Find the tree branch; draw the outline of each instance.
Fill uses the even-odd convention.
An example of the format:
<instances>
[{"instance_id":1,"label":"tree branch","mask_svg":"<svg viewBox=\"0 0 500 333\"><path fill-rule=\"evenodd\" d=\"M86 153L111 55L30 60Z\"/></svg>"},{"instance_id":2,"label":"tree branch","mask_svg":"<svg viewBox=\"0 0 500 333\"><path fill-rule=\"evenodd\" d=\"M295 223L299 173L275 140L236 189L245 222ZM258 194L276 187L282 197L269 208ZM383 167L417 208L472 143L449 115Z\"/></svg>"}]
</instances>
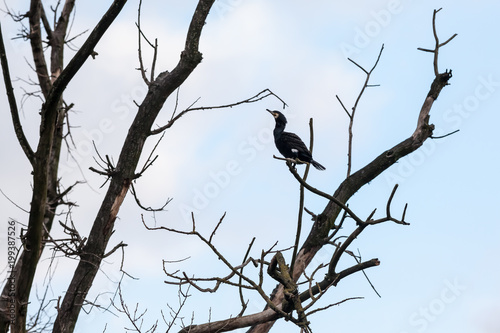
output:
<instances>
[{"instance_id":1,"label":"tree branch","mask_svg":"<svg viewBox=\"0 0 500 333\"><path fill-rule=\"evenodd\" d=\"M433 103L439 95L443 87L447 85L451 75L451 70L444 73L437 73L418 116L417 127L410 137L384 152L358 171L348 176L331 196L310 186L304 186L315 193L330 200L321 214L317 216L309 234L297 256L296 262L292 276L297 280L316 254L323 246L330 230L337 228L335 222L342 210L349 209L345 204L359 189L370 182L400 159L421 147L425 140L431 136L434 126L429 123L429 114ZM254 326L248 331L254 333L268 332L274 323L271 322ZM284 297L283 289L281 286L274 294L272 299L275 304L281 303ZM366 225L357 221L358 227L354 232L359 234ZM300 177L290 170L300 183ZM373 266L378 261L368 264ZM438 54L439 44L435 53ZM336 259L333 260L334 267ZM302 263L297 266L297 262Z\"/></svg>"},{"instance_id":2,"label":"tree branch","mask_svg":"<svg viewBox=\"0 0 500 333\"><path fill-rule=\"evenodd\" d=\"M300 184L299 204L298 217L296 234L294 246L292 255L290 271L294 272L293 271L294 264L299 247L300 236L302 228L302 219L304 207L304 185ZM309 151L313 154L314 141L314 137L313 120L311 117L309 123L310 132L310 136ZM308 163L305 169L304 174L301 179L306 183L307 178L310 168L310 164Z\"/></svg>"},{"instance_id":3,"label":"tree branch","mask_svg":"<svg viewBox=\"0 0 500 333\"><path fill-rule=\"evenodd\" d=\"M75 4L75 0L66 0L58 20L51 34L51 38L49 40L51 47L51 77L50 79L52 83L58 78L63 69L64 64L63 59L65 40L67 32L68 25L70 20L70 15L73 10Z\"/></svg>"},{"instance_id":4,"label":"tree branch","mask_svg":"<svg viewBox=\"0 0 500 333\"><path fill-rule=\"evenodd\" d=\"M200 0L195 10L186 38L185 48L176 67L170 72L162 72L149 86L148 92L139 108L125 140L116 167L116 173L112 175L109 187L95 219L85 248L63 301L54 325L54 333L72 332L84 300L91 286L114 228L114 224L119 210L127 193L132 181L136 176L135 172L146 140L151 134L151 128L165 101L186 79L194 70L201 61L202 57L198 49L199 40L207 15L215 0ZM100 37L99 32L104 31L123 6L125 1L115 1L96 27L80 50L82 57L78 61L76 55L54 84L54 95L64 87L91 52Z\"/></svg>"},{"instance_id":5,"label":"tree branch","mask_svg":"<svg viewBox=\"0 0 500 333\"><path fill-rule=\"evenodd\" d=\"M114 0L108 10L103 16L82 46L68 64L57 79L53 82L53 88L47 98L45 108L47 110L52 110L57 103L66 87L88 58L94 51L95 47L109 27L119 14L128 0Z\"/></svg>"},{"instance_id":6,"label":"tree branch","mask_svg":"<svg viewBox=\"0 0 500 333\"><path fill-rule=\"evenodd\" d=\"M231 108L239 105L246 104L254 103L264 99L270 96L274 96L275 97L282 102L285 107L287 105L281 98L268 89L265 89L251 97L238 102L223 105L206 107L189 107L181 112L175 116L173 115L169 122L165 125L151 131L151 134L154 135L161 133L172 126L176 121L188 112L197 111L209 110L216 109Z\"/></svg>"},{"instance_id":7,"label":"tree branch","mask_svg":"<svg viewBox=\"0 0 500 333\"><path fill-rule=\"evenodd\" d=\"M45 98L49 95L51 87L50 77L45 58L42 41L41 26L40 27L42 5L40 0L32 0L30 5L29 16L29 24L30 28L29 37L33 58L35 65L35 69L42 92Z\"/></svg>"},{"instance_id":8,"label":"tree branch","mask_svg":"<svg viewBox=\"0 0 500 333\"><path fill-rule=\"evenodd\" d=\"M376 67L381 57L384 47L383 43L382 45L377 58L372 68L368 71L351 59L349 57L348 60L350 61L364 72L366 75L365 81L361 90L352 108L352 112L350 114L345 108L338 95L337 98L349 117L348 136L348 154L347 177L349 177L351 173L352 163L352 154L353 132L353 128L355 113L357 109L359 101L360 101L363 94L366 88L373 86L369 84L369 80L372 73Z\"/></svg>"},{"instance_id":9,"label":"tree branch","mask_svg":"<svg viewBox=\"0 0 500 333\"><path fill-rule=\"evenodd\" d=\"M421 48L417 48L417 49L425 52L429 52L434 54L434 58L433 65L434 73L436 77L439 76L438 61L438 56L439 48L446 45L448 43L454 38L458 35L456 33L449 38L445 42L441 43L439 42L439 38L437 33L436 22L436 16L437 14L442 8L439 9L433 11L433 13L432 25L434 40L435 38L435 47L433 50L429 49Z\"/></svg>"},{"instance_id":10,"label":"tree branch","mask_svg":"<svg viewBox=\"0 0 500 333\"><path fill-rule=\"evenodd\" d=\"M146 71L144 67L143 59L142 54L142 38L144 38L150 45L150 46L154 48L155 55L156 57L156 52L157 50L147 39L142 31L140 17L141 19L141 12L142 0L139 1L138 10L137 21L136 26L138 30L138 50L139 66L139 70L143 79L147 86L148 84L149 86L150 82L146 76ZM153 73L151 73L151 82L154 78L153 77ZM154 67L154 63L153 61L153 65Z\"/></svg>"},{"instance_id":11,"label":"tree branch","mask_svg":"<svg viewBox=\"0 0 500 333\"><path fill-rule=\"evenodd\" d=\"M20 121L18 109L13 87L12 84L5 47L3 39L3 34L0 23L0 60L2 68L4 81L5 86L14 128L15 133L20 145L31 164L33 166L35 162L35 156L33 151L25 135Z\"/></svg>"}]
</instances>

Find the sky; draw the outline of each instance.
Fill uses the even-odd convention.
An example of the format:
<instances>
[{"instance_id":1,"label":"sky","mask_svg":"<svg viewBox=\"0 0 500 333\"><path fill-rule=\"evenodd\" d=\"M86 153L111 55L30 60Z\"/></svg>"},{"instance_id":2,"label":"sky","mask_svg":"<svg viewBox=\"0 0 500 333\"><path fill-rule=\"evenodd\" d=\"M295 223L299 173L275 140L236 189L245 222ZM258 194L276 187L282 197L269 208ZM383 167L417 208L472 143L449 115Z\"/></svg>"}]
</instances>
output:
<instances>
[{"instance_id":1,"label":"sky","mask_svg":"<svg viewBox=\"0 0 500 333\"><path fill-rule=\"evenodd\" d=\"M246 99L268 88L287 103L288 129L309 142L309 118L314 118L314 158L326 167L325 171L310 170L309 184L331 194L346 177L348 118L336 98L337 94L348 108L352 107L366 77L348 58L368 69L373 65L383 44L385 48L369 82L378 86L367 89L358 105L354 127L352 167L355 172L384 151L407 138L415 129L417 116L433 79L432 55L416 48L433 48L432 10L442 8L437 17L438 33L442 42L457 32L457 37L440 51L439 70L453 69L453 76L432 107L431 118L437 136L460 130L442 139L428 140L419 150L401 160L355 194L348 206L362 218L377 209L376 217L383 217L386 203L394 184L400 184L391 208L397 217L407 202L406 226L388 223L367 228L350 248L365 259L378 258L382 265L365 271L380 295L380 299L361 273L347 278L330 290L318 306L324 306L351 297L360 297L311 316L312 331L408 333L468 332L489 333L500 331L500 305L499 268L494 264L499 252L500 222L495 208L499 198L497 125L500 117L496 109L500 102L499 34L498 1L420 1L396 0L335 2L323 1L302 2L247 0L219 0L215 4L207 20L200 43L203 60L179 91L178 107L223 105ZM157 148L158 159L134 185L143 205L159 208L171 197L165 212L153 214L140 210L129 193L123 205L109 246L126 242L124 268L134 279L122 277L123 298L131 308L147 309L143 326L151 326L158 319L178 304L177 288L166 285L162 261L188 260L168 265L166 269L186 271L188 275L211 276L228 272L200 240L161 231L146 231L141 216L148 225L190 230L192 211L199 229L207 237L225 212L224 220L213 241L232 263L239 264L252 238L256 238L251 255L257 257L277 242L280 249L294 244L300 187L282 162L272 158L278 154L271 137L274 121L265 108L282 110L282 102L272 96L262 101L229 109L199 111L185 115L167 132ZM75 104L69 118L74 144L71 157L65 150L60 170L64 187L83 180L70 195L77 204L71 215L82 235L87 235L105 191L104 179L87 169L96 165L92 140L101 155L108 155L116 162L128 128L147 89L138 71L136 20L138 1L130 1L96 48L96 60L89 59L65 91L65 100ZM1 242L4 254L8 220L27 222L27 214L16 206L29 209L31 177L29 164L15 139L5 94L0 93L0 125L5 144L0 146L0 156L4 156L0 181ZM196 1L143 1L142 28L148 39L159 41L157 73L176 66ZM38 131L40 99L23 95L34 90L28 80L34 80L28 43L15 38L19 26L2 13L1 22L16 93L21 109L21 120L31 143L35 147ZM237 290L227 287L212 295L191 291L183 312L187 324L194 314L194 324L223 319L240 312ZM38 296L47 288L48 298L54 299L63 294L77 262L59 257L52 264L47 250L36 278ZM119 307L116 291L122 255L118 252L105 261L88 297L107 306L112 298ZM81 316L75 331L119 332L130 326L112 305L107 311L94 310ZM94 26L110 2L77 2L72 37ZM172 96L165 104L154 126L161 126L169 120L177 100ZM304 206L319 214L328 202L307 192ZM248 292L248 313L260 312L265 302ZM8 7L26 13L28 1L7 1ZM280 320L273 331L300 331L292 324ZM140 166L157 142L159 136L149 138ZM312 265L332 254L332 248L320 251ZM304 240L312 225L306 215L302 236ZM150 69L152 51L144 50L145 64ZM77 49L87 32L71 43ZM344 268L354 264L351 258L340 261ZM270 293L275 284L270 280L265 289ZM5 267L6 255L1 256L0 263ZM347 223L346 234L355 227ZM68 50L66 61L75 53Z\"/></svg>"}]
</instances>

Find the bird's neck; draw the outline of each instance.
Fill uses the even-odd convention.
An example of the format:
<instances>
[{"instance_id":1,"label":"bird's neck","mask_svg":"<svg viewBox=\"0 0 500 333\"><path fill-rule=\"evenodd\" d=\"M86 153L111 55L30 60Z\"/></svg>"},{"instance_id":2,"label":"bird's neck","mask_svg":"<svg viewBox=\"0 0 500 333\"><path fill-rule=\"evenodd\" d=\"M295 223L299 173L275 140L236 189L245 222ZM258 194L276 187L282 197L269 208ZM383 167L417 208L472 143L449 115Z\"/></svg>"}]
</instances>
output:
<instances>
[{"instance_id":1,"label":"bird's neck","mask_svg":"<svg viewBox=\"0 0 500 333\"><path fill-rule=\"evenodd\" d=\"M285 128L286 124L287 123L280 122L276 122L276 124L273 132L275 137L275 138L281 136Z\"/></svg>"}]
</instances>

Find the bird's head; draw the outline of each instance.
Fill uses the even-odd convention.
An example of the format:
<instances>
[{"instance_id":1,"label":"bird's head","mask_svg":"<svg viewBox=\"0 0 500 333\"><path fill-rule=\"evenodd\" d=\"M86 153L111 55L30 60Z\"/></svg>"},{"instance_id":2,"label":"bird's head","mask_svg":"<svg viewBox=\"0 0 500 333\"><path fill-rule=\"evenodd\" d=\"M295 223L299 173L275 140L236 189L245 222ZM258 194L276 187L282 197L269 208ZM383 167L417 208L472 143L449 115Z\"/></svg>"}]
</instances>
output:
<instances>
[{"instance_id":1,"label":"bird's head","mask_svg":"<svg viewBox=\"0 0 500 333\"><path fill-rule=\"evenodd\" d=\"M274 111L267 109L265 110L272 114L276 121L277 122L286 124L287 122L286 118L281 112L274 110Z\"/></svg>"}]
</instances>

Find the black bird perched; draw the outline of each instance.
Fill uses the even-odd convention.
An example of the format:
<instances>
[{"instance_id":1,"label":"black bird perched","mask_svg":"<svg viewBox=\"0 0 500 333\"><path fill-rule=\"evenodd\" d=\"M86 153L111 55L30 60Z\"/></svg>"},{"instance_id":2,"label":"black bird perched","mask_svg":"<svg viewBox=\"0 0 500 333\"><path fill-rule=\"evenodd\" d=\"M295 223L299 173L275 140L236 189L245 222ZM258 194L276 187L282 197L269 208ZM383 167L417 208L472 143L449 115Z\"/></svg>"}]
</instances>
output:
<instances>
[{"instance_id":1,"label":"black bird perched","mask_svg":"<svg viewBox=\"0 0 500 333\"><path fill-rule=\"evenodd\" d=\"M286 158L293 159L297 159L303 162L311 163L317 170L325 170L326 168L319 163L314 161L310 152L304 143L296 134L284 131L287 121L285 116L280 112L267 109L267 111L271 113L275 119L276 123L273 134L274 134L275 144L280 153Z\"/></svg>"}]
</instances>

